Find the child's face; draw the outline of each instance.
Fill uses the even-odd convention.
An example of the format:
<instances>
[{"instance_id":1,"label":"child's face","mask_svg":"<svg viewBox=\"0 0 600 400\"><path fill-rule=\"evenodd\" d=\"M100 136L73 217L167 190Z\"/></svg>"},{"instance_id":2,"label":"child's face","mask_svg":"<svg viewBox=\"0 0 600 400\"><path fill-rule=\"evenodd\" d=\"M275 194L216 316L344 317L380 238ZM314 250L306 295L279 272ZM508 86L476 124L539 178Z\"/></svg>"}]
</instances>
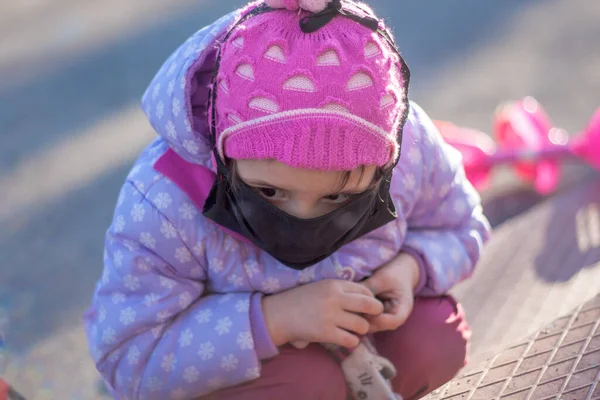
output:
<instances>
[{"instance_id":1,"label":"child's face","mask_svg":"<svg viewBox=\"0 0 600 400\"><path fill-rule=\"evenodd\" d=\"M355 195L371 190L376 170L376 166L367 166L352 171L346 184L342 188L340 185L344 178L344 172L334 171L323 171L295 168L273 160L237 160L237 171L240 178L248 185L256 189L260 195L286 213L296 217L306 219L319 217L333 211L341 206Z\"/></svg>"}]
</instances>

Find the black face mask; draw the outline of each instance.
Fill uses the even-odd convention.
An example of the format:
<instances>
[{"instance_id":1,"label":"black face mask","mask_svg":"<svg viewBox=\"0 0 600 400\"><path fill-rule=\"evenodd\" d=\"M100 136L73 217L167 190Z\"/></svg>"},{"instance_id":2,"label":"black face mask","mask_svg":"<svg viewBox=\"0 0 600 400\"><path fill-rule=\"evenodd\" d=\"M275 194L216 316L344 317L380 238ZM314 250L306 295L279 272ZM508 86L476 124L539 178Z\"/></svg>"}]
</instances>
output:
<instances>
[{"instance_id":1,"label":"black face mask","mask_svg":"<svg viewBox=\"0 0 600 400\"><path fill-rule=\"evenodd\" d=\"M392 174L391 170L384 176L377 190L358 195L331 213L312 219L300 219L285 213L270 203L253 189L241 181L234 192L231 183L231 172L224 164L216 150L216 112L214 107L209 107L211 111L210 137L217 166L217 177L203 208L203 215L218 224L243 236L286 266L300 271L328 257L344 245L396 219L397 215L389 193L389 188ZM407 105L399 117L398 143L401 144L403 126L408 116L408 85L410 78L410 71L397 49L393 39L387 30L379 29L377 20L344 10L341 0L333 0L323 12L304 18L300 22L301 29L307 34L318 30L336 16L349 18L371 29L381 35L396 52L400 61L400 70L405 85L401 100ZM226 34L223 43L227 40L237 25L256 15L274 10L263 4L243 16ZM216 93L213 89L220 63L220 52L218 50L209 97L210 104L215 105Z\"/></svg>"},{"instance_id":2,"label":"black face mask","mask_svg":"<svg viewBox=\"0 0 600 400\"><path fill-rule=\"evenodd\" d=\"M301 270L315 264L329 256L344 245L396 219L396 212L389 194L389 173L380 183L377 191L370 190L354 197L334 211L318 218L302 219L287 214L266 200L254 189L239 180L235 192L231 185L231 173L217 157L218 171L217 178L204 205L203 215L224 227L242 235L283 264L294 269Z\"/></svg>"}]
</instances>

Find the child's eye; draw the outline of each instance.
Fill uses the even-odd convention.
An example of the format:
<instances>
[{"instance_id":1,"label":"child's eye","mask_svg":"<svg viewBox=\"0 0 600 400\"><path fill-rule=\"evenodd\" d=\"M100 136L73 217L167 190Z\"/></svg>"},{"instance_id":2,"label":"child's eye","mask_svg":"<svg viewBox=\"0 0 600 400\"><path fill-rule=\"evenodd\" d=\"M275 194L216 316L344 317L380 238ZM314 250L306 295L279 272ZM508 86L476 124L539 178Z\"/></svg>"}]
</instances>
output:
<instances>
[{"instance_id":1,"label":"child's eye","mask_svg":"<svg viewBox=\"0 0 600 400\"><path fill-rule=\"evenodd\" d=\"M263 188L256 188L260 195L269 200L281 200L285 198L285 194L281 191L277 189L271 188L261 187Z\"/></svg>"},{"instance_id":2,"label":"child's eye","mask_svg":"<svg viewBox=\"0 0 600 400\"><path fill-rule=\"evenodd\" d=\"M346 194L340 193L338 194L330 195L323 198L328 202L338 204L346 202L352 198L352 194Z\"/></svg>"}]
</instances>

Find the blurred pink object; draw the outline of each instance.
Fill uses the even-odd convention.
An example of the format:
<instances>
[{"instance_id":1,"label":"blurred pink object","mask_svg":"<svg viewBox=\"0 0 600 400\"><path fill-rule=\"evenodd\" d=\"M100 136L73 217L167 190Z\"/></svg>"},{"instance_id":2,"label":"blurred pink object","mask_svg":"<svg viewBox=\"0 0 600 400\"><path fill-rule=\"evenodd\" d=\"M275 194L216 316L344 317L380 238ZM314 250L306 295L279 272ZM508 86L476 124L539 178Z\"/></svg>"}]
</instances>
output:
<instances>
[{"instance_id":1,"label":"blurred pink object","mask_svg":"<svg viewBox=\"0 0 600 400\"><path fill-rule=\"evenodd\" d=\"M517 174L526 181L532 183L536 191L541 194L548 194L555 190L560 180L560 169L559 160L569 158L580 159L600 171L600 107L595 113L585 129L571 139L565 130L554 127L540 104L533 97L527 97L521 101L503 104L497 110L494 121L494 133L497 143L483 133L472 129L459 127L447 122L437 121L436 124L445 140L462 153L466 176L478 190L485 189L489 183L490 172L493 166L506 163L512 163Z\"/></svg>"},{"instance_id":2,"label":"blurred pink object","mask_svg":"<svg viewBox=\"0 0 600 400\"><path fill-rule=\"evenodd\" d=\"M446 141L462 153L465 172L468 180L479 190L486 188L489 184L491 165L489 165L488 160L496 151L496 145L492 139L485 133L469 128L458 127L452 123L444 121L435 121L435 124Z\"/></svg>"}]
</instances>

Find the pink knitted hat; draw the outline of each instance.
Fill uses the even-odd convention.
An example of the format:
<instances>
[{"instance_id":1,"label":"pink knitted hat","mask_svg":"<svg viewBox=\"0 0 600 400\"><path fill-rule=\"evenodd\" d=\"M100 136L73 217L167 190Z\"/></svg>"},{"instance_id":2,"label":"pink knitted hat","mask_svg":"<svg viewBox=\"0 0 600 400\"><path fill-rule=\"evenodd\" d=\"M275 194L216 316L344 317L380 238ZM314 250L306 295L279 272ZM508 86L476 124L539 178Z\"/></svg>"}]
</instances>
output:
<instances>
[{"instance_id":1,"label":"pink knitted hat","mask_svg":"<svg viewBox=\"0 0 600 400\"><path fill-rule=\"evenodd\" d=\"M395 163L399 155L400 137L399 131L407 113L407 74L403 75L405 64L382 34L339 14L313 33L304 33L300 26L301 18L313 15L309 11L320 12L329 0L267 0L269 6L283 9L259 13L242 21L230 33L221 48L221 59L215 81L216 143L220 157L235 159L273 159L294 167L324 170L351 170L362 165L388 166ZM368 16L366 9L349 1L342 1L344 9Z\"/></svg>"}]
</instances>

